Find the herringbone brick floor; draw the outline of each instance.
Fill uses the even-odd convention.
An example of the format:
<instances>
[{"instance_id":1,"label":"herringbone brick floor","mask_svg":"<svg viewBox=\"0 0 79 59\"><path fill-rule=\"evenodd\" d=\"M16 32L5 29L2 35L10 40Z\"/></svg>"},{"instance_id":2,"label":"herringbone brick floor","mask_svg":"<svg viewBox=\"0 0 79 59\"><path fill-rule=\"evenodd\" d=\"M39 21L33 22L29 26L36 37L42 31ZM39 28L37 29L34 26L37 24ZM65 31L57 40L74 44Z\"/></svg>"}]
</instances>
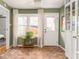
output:
<instances>
[{"instance_id":1,"label":"herringbone brick floor","mask_svg":"<svg viewBox=\"0 0 79 59\"><path fill-rule=\"evenodd\" d=\"M0 56L0 59L66 59L64 52L61 48L57 47L47 47L41 48L36 47L32 48L13 48L9 50L4 54Z\"/></svg>"}]
</instances>

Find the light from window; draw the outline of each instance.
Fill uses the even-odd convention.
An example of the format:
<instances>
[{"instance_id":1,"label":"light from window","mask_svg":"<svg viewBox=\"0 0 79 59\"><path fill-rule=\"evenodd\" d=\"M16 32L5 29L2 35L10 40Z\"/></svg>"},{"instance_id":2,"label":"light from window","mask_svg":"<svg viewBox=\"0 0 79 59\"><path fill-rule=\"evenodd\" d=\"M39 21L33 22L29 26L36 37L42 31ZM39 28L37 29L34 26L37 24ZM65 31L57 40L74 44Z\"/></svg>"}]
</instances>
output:
<instances>
[{"instance_id":1,"label":"light from window","mask_svg":"<svg viewBox=\"0 0 79 59\"><path fill-rule=\"evenodd\" d=\"M22 36L25 35L27 27L27 17L18 17L18 36Z\"/></svg>"},{"instance_id":2,"label":"light from window","mask_svg":"<svg viewBox=\"0 0 79 59\"><path fill-rule=\"evenodd\" d=\"M39 23L38 25L38 17L30 17L30 26L38 27Z\"/></svg>"},{"instance_id":3,"label":"light from window","mask_svg":"<svg viewBox=\"0 0 79 59\"><path fill-rule=\"evenodd\" d=\"M47 23L47 28L53 31L55 31L55 18L53 17L47 17L46 22L47 22L46 25Z\"/></svg>"},{"instance_id":4,"label":"light from window","mask_svg":"<svg viewBox=\"0 0 79 59\"><path fill-rule=\"evenodd\" d=\"M34 36L38 36L38 28L39 24L38 21L38 17L30 17L30 32L31 30L34 34Z\"/></svg>"}]
</instances>

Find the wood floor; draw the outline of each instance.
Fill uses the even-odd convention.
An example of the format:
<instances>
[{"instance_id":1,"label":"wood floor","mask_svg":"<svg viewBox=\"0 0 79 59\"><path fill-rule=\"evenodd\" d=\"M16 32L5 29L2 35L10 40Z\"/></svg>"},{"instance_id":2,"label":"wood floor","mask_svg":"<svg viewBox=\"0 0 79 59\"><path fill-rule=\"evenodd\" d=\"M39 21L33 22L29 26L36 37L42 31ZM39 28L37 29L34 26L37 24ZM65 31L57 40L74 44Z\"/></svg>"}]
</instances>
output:
<instances>
[{"instance_id":1,"label":"wood floor","mask_svg":"<svg viewBox=\"0 0 79 59\"><path fill-rule=\"evenodd\" d=\"M0 46L0 55L1 55L6 52L6 46Z\"/></svg>"},{"instance_id":2,"label":"wood floor","mask_svg":"<svg viewBox=\"0 0 79 59\"><path fill-rule=\"evenodd\" d=\"M66 59L64 52L61 48L57 47L47 47L41 48L36 47L32 48L13 48L9 50L4 54L0 56L0 59Z\"/></svg>"}]
</instances>

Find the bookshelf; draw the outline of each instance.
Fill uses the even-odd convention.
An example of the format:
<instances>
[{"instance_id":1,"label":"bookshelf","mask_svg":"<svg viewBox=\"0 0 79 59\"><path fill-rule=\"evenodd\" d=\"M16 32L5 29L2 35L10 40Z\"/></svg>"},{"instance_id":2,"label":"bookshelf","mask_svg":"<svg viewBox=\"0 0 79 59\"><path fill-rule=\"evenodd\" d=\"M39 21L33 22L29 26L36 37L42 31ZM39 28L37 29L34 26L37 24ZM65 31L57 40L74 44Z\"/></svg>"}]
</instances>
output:
<instances>
[{"instance_id":1,"label":"bookshelf","mask_svg":"<svg viewBox=\"0 0 79 59\"><path fill-rule=\"evenodd\" d=\"M65 46L67 51L66 52L66 53L69 57L69 59L79 59L79 0L66 0L65 3L65 17L66 21L65 19L66 23L65 22L66 26L66 29L65 27L66 33L70 34L71 35L66 35L66 39L67 43L66 41L67 45ZM71 47L69 50L68 47ZM68 37L68 38L67 39L67 37ZM72 39L69 39L70 38ZM70 55L71 55L71 56L70 57Z\"/></svg>"},{"instance_id":2,"label":"bookshelf","mask_svg":"<svg viewBox=\"0 0 79 59\"><path fill-rule=\"evenodd\" d=\"M70 5L69 5L65 8L66 12L65 11L66 15L65 13L66 18L66 30L70 30Z\"/></svg>"}]
</instances>

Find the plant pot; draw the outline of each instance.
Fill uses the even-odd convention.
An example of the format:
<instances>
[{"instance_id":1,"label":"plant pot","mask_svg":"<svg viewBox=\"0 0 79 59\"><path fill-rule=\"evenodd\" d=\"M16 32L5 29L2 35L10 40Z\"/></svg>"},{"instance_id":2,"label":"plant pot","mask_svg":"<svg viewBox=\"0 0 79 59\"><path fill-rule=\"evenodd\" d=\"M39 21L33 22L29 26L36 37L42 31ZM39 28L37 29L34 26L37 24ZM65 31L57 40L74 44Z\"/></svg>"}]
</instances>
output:
<instances>
[{"instance_id":1,"label":"plant pot","mask_svg":"<svg viewBox=\"0 0 79 59\"><path fill-rule=\"evenodd\" d=\"M31 39L24 39L24 46L32 46L33 44L33 40Z\"/></svg>"}]
</instances>

